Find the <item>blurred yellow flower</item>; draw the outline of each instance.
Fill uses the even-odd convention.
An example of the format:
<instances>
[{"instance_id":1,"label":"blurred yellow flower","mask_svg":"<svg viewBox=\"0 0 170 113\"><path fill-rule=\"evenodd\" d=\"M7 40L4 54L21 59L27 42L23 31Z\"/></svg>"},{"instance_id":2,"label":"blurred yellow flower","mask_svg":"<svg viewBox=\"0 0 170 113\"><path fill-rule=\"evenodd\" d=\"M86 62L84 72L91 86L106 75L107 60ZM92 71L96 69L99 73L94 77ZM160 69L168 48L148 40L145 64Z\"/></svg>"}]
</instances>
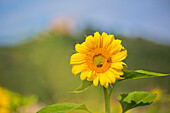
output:
<instances>
[{"instance_id":1,"label":"blurred yellow flower","mask_svg":"<svg viewBox=\"0 0 170 113\"><path fill-rule=\"evenodd\" d=\"M10 113L10 96L8 91L4 88L0 87L0 113Z\"/></svg>"},{"instance_id":2,"label":"blurred yellow flower","mask_svg":"<svg viewBox=\"0 0 170 113\"><path fill-rule=\"evenodd\" d=\"M122 108L120 104L118 102L117 106L118 104L118 112L116 113L122 113ZM124 113L130 113L130 110L129 110Z\"/></svg>"},{"instance_id":3,"label":"blurred yellow flower","mask_svg":"<svg viewBox=\"0 0 170 113\"><path fill-rule=\"evenodd\" d=\"M170 103L170 93L168 96L168 100Z\"/></svg>"},{"instance_id":4,"label":"blurred yellow flower","mask_svg":"<svg viewBox=\"0 0 170 113\"><path fill-rule=\"evenodd\" d=\"M124 60L126 58L127 54L127 52L121 44L122 41L114 38L114 35L107 35L104 31L101 36L98 32L94 33L94 37L91 35L86 37L86 41L81 44L76 44L75 49L78 52L71 56L70 64L73 66L72 71L73 74L77 74L81 72L80 77L81 80L85 80L87 78L88 81L93 81L94 86L98 86L98 82L100 81L100 85L105 87L107 88L110 82L111 83L115 83L116 79L124 79L119 75L123 75L123 70L122 72L123 66L123 65L127 65L121 60Z\"/></svg>"},{"instance_id":5,"label":"blurred yellow flower","mask_svg":"<svg viewBox=\"0 0 170 113\"><path fill-rule=\"evenodd\" d=\"M156 88L151 91L153 94L157 94L157 96L155 100L155 102L161 101L160 100L162 96L162 90L160 88Z\"/></svg>"},{"instance_id":6,"label":"blurred yellow flower","mask_svg":"<svg viewBox=\"0 0 170 113\"><path fill-rule=\"evenodd\" d=\"M112 105L111 113L122 113L122 107L120 103L116 100L112 100L110 103L111 107ZM132 111L130 110L129 110L124 113L130 113Z\"/></svg>"}]
</instances>

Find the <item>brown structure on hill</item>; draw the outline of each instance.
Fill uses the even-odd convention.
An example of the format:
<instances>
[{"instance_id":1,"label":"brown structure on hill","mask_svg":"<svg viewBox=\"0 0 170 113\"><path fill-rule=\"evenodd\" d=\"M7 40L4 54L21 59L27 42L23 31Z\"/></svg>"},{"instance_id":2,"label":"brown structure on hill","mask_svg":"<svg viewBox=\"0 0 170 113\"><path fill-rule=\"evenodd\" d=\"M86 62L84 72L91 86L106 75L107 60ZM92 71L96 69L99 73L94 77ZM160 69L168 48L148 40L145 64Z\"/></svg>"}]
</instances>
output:
<instances>
[{"instance_id":1,"label":"brown structure on hill","mask_svg":"<svg viewBox=\"0 0 170 113\"><path fill-rule=\"evenodd\" d=\"M53 20L50 24L50 30L57 33L71 34L75 33L76 29L76 26L75 21L74 21L68 17L66 16L63 16L59 17Z\"/></svg>"}]
</instances>

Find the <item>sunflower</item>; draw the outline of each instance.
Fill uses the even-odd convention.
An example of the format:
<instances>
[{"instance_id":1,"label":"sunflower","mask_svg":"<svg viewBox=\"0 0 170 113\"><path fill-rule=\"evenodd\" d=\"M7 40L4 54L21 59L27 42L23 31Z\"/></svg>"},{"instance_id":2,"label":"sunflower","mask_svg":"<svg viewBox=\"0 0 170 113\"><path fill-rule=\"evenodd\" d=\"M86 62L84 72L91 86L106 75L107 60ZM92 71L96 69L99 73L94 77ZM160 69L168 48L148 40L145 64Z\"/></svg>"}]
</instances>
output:
<instances>
[{"instance_id":1,"label":"sunflower","mask_svg":"<svg viewBox=\"0 0 170 113\"><path fill-rule=\"evenodd\" d=\"M157 94L157 96L155 100L155 102L157 102L161 100L162 94L162 90L160 88L156 88L151 91L153 94Z\"/></svg>"},{"instance_id":2,"label":"sunflower","mask_svg":"<svg viewBox=\"0 0 170 113\"><path fill-rule=\"evenodd\" d=\"M101 36L99 33L100 32L96 32L94 33L94 37L91 35L87 36L85 42L84 42L81 44L76 44L75 49L78 52L71 56L70 63L73 67L72 68L72 73L76 75L77 74L81 72L80 77L81 80L85 80L86 79L89 81L93 81L94 86L98 86L98 85L100 81L100 85L105 87L108 88L108 85L112 83L115 83L116 79L123 79L123 78L119 76L124 74L122 70L124 65L127 65L121 60L124 60L126 58L127 54L127 52L121 44L122 41L114 38L114 35L107 35L104 31Z\"/></svg>"},{"instance_id":3,"label":"sunflower","mask_svg":"<svg viewBox=\"0 0 170 113\"><path fill-rule=\"evenodd\" d=\"M10 96L8 90L7 90L4 88L0 87L0 113L10 113L9 107L10 105Z\"/></svg>"}]
</instances>

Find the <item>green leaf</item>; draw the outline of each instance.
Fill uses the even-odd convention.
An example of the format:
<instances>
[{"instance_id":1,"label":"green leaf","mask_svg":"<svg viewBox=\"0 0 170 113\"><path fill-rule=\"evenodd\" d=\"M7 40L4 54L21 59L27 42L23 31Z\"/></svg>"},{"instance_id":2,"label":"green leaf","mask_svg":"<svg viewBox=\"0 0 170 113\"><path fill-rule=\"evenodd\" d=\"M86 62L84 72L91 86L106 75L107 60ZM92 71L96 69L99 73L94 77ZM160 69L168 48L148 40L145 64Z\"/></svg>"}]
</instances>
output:
<instances>
[{"instance_id":1,"label":"green leaf","mask_svg":"<svg viewBox=\"0 0 170 113\"><path fill-rule=\"evenodd\" d=\"M124 75L120 77L124 77L124 79L118 80L118 82L130 79L135 79L146 78L155 77L166 76L170 75L170 74L164 74L160 73L150 72L142 70L130 71L132 70L122 70L124 71Z\"/></svg>"},{"instance_id":2,"label":"green leaf","mask_svg":"<svg viewBox=\"0 0 170 113\"><path fill-rule=\"evenodd\" d=\"M74 93L80 93L87 89L87 88L93 84L93 82L91 81L83 80L83 81L80 87L73 91L71 92Z\"/></svg>"},{"instance_id":3,"label":"green leaf","mask_svg":"<svg viewBox=\"0 0 170 113\"><path fill-rule=\"evenodd\" d=\"M123 111L122 113L124 113L129 110L136 107L140 106L144 106L149 105L156 99L156 94L153 94L149 92L141 91L137 91L127 94L121 94L118 98L119 101L122 107Z\"/></svg>"},{"instance_id":4,"label":"green leaf","mask_svg":"<svg viewBox=\"0 0 170 113\"><path fill-rule=\"evenodd\" d=\"M77 105L78 104L68 103L57 103L59 104L50 105L44 108L37 112L38 113L64 113L75 110L84 110L90 113L92 113L86 108L85 104Z\"/></svg>"}]
</instances>

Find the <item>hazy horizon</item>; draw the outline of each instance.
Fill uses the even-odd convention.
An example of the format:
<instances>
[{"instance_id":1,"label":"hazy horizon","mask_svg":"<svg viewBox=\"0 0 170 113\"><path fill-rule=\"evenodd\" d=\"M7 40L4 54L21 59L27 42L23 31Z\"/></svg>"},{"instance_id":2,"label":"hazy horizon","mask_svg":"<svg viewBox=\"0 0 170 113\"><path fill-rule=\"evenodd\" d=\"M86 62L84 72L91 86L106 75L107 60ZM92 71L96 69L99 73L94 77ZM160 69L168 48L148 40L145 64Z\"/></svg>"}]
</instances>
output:
<instances>
[{"instance_id":1,"label":"hazy horizon","mask_svg":"<svg viewBox=\"0 0 170 113\"><path fill-rule=\"evenodd\" d=\"M89 25L96 30L108 32L112 32L116 34L121 34L130 37L142 37L148 40L151 40L155 42L170 45L170 21L169 23L170 17L170 0L147 0L139 1L131 0L127 1L111 0L106 1L98 0L100 1L94 0L92 1L88 0L84 1L72 0L73 1L65 0L67 1L51 0L48 1L44 0L39 0L35 1L31 0L30 1L8 0L0 0L0 17L1 15L0 22L0 45L12 44L26 39L34 34L38 33L49 28L49 26L52 20L59 17L66 16L74 20L76 24L77 30L79 31L83 29Z\"/></svg>"}]
</instances>

